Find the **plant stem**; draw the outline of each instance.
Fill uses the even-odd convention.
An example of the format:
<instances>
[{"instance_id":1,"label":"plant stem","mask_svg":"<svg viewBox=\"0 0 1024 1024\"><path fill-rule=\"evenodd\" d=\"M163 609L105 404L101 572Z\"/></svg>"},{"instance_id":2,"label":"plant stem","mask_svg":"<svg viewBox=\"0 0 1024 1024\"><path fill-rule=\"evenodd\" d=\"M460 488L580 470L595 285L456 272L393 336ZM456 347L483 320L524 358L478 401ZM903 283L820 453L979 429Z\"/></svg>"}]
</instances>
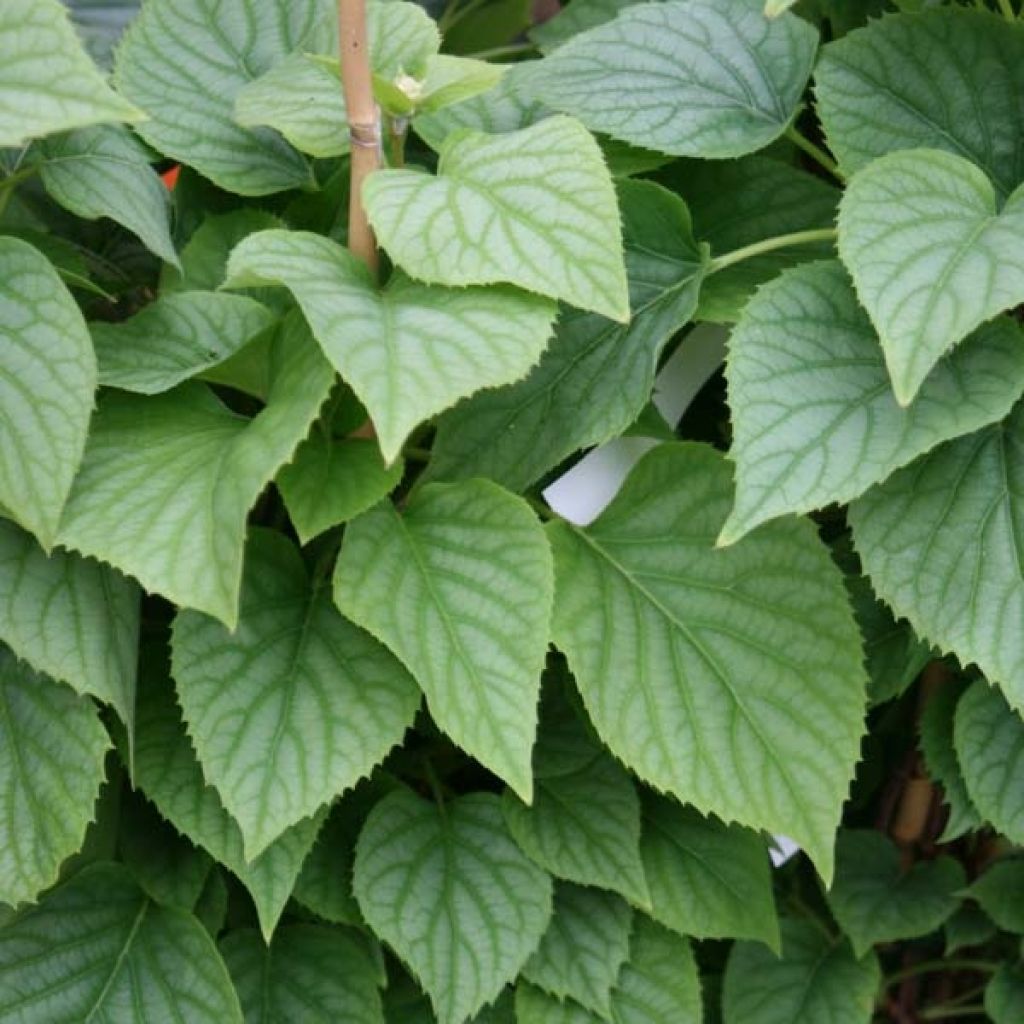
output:
<instances>
[{"instance_id":1,"label":"plant stem","mask_svg":"<svg viewBox=\"0 0 1024 1024\"><path fill-rule=\"evenodd\" d=\"M433 796L442 815L445 816L445 802L443 792L443 788L432 762L428 756L424 758L424 773Z\"/></svg>"},{"instance_id":2,"label":"plant stem","mask_svg":"<svg viewBox=\"0 0 1024 1024\"><path fill-rule=\"evenodd\" d=\"M1008 21L1013 22L1016 20L1017 16L1013 9L1011 0L998 0L998 5L1001 12Z\"/></svg>"},{"instance_id":3,"label":"plant stem","mask_svg":"<svg viewBox=\"0 0 1024 1024\"><path fill-rule=\"evenodd\" d=\"M762 254L784 248L820 241L833 241L837 236L837 228L822 228L803 231L771 237L722 255L711 261L709 273L715 273L735 264Z\"/></svg>"},{"instance_id":4,"label":"plant stem","mask_svg":"<svg viewBox=\"0 0 1024 1024\"><path fill-rule=\"evenodd\" d=\"M407 446L403 448L402 455L408 461L423 464L429 463L432 456L431 450L425 448L413 446Z\"/></svg>"},{"instance_id":5,"label":"plant stem","mask_svg":"<svg viewBox=\"0 0 1024 1024\"><path fill-rule=\"evenodd\" d=\"M917 1016L921 1021L929 1021L953 1019L958 1019L963 1016L987 1016L987 1012L982 1005L960 1006L949 1004L944 1004L931 1007L918 1011Z\"/></svg>"},{"instance_id":6,"label":"plant stem","mask_svg":"<svg viewBox=\"0 0 1024 1024\"><path fill-rule=\"evenodd\" d=\"M998 963L988 961L965 959L948 959L942 960L924 961L894 972L883 979L883 987L888 988L904 980L921 974L945 971L975 971L981 973L993 973L1000 967Z\"/></svg>"},{"instance_id":7,"label":"plant stem","mask_svg":"<svg viewBox=\"0 0 1024 1024\"><path fill-rule=\"evenodd\" d=\"M536 48L535 44L528 42L523 42L500 46L478 51L468 55L472 59L486 60L510 56L517 56L533 52Z\"/></svg>"},{"instance_id":8,"label":"plant stem","mask_svg":"<svg viewBox=\"0 0 1024 1024\"><path fill-rule=\"evenodd\" d=\"M341 71L343 89L348 113L351 144L351 181L349 215L349 246L352 252L365 263L375 278L380 267L376 243L361 197L363 185L367 177L381 166L380 115L373 96L367 31L366 0L338 0Z\"/></svg>"},{"instance_id":9,"label":"plant stem","mask_svg":"<svg viewBox=\"0 0 1024 1024\"><path fill-rule=\"evenodd\" d=\"M484 5L489 0L467 0L466 4L459 5L458 0L454 0L443 13L438 23L438 27L442 35L446 33L465 17Z\"/></svg>"},{"instance_id":10,"label":"plant stem","mask_svg":"<svg viewBox=\"0 0 1024 1024\"><path fill-rule=\"evenodd\" d=\"M841 182L846 180L840 171L837 163L828 153L805 136L796 127L792 122L786 129L785 137L810 157L832 176Z\"/></svg>"},{"instance_id":11,"label":"plant stem","mask_svg":"<svg viewBox=\"0 0 1024 1024\"><path fill-rule=\"evenodd\" d=\"M549 521L553 519L558 518L556 513L545 503L541 500L524 494L524 499L534 510L542 520Z\"/></svg>"},{"instance_id":12,"label":"plant stem","mask_svg":"<svg viewBox=\"0 0 1024 1024\"><path fill-rule=\"evenodd\" d=\"M393 168L403 168L405 163L405 145L409 123L408 118L388 117L389 166Z\"/></svg>"},{"instance_id":13,"label":"plant stem","mask_svg":"<svg viewBox=\"0 0 1024 1024\"><path fill-rule=\"evenodd\" d=\"M2 180L0 180L0 217L5 211L9 201L14 192L17 185L37 172L37 167L33 165L14 172Z\"/></svg>"}]
</instances>

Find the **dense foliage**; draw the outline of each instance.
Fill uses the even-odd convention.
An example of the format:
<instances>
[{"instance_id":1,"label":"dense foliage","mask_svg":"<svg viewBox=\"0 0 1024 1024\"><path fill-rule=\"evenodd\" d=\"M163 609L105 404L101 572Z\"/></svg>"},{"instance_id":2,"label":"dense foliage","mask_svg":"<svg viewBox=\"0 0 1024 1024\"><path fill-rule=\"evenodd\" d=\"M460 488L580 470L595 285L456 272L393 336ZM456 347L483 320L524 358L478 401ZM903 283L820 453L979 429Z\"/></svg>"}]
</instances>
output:
<instances>
[{"instance_id":1,"label":"dense foliage","mask_svg":"<svg viewBox=\"0 0 1024 1024\"><path fill-rule=\"evenodd\" d=\"M902 0L573 0L545 21L524 0L370 1L369 50L385 163L349 198L368 138L346 109L357 65L341 65L335 0L145 0L144 4L0 0L0 1021L225 1024L843 1024L1024 1017L1024 404L1024 21L1014 0L968 4ZM548 486L600 444L645 450L606 509L585 523L556 512ZM677 357L690 367L693 401L668 423L656 376ZM728 334L727 360L702 386L692 356ZM380 244L382 268L355 238L364 213Z\"/></svg>"}]
</instances>

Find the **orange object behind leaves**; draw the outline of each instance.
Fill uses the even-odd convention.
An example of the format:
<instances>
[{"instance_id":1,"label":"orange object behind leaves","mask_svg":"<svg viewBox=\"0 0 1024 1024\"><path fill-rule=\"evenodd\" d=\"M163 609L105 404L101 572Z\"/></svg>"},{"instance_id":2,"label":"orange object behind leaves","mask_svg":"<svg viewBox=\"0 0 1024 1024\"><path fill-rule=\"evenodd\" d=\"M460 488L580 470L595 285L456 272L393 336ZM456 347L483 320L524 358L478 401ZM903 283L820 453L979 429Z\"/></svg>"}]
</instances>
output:
<instances>
[{"instance_id":1,"label":"orange object behind leaves","mask_svg":"<svg viewBox=\"0 0 1024 1024\"><path fill-rule=\"evenodd\" d=\"M168 190L173 190L177 182L180 172L180 164L175 166L161 174L161 178Z\"/></svg>"}]
</instances>

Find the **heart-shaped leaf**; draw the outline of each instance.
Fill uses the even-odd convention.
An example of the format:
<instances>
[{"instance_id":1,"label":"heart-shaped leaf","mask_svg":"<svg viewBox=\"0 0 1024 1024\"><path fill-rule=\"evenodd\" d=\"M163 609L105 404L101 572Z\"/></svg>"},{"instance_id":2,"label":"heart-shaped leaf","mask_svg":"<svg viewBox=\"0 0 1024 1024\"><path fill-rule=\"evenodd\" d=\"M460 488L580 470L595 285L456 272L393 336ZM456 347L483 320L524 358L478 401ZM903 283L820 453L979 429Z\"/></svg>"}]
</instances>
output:
<instances>
[{"instance_id":1,"label":"heart-shaped leaf","mask_svg":"<svg viewBox=\"0 0 1024 1024\"><path fill-rule=\"evenodd\" d=\"M1024 301L1024 257L1019 242L1024 230L1024 185L1011 194L1001 209L993 185L982 170L961 156L938 150L913 150L884 155L853 177L839 206L839 252L853 276L859 297L878 331L896 397L900 404L908 406L940 357L985 320Z\"/></svg>"},{"instance_id":2,"label":"heart-shaped leaf","mask_svg":"<svg viewBox=\"0 0 1024 1024\"><path fill-rule=\"evenodd\" d=\"M231 255L227 283L231 288L280 283L294 294L324 352L363 402L375 424L385 458L392 463L409 433L422 422L479 388L508 383L522 377L538 359L549 336L555 308L552 302L509 288L447 289L423 285L399 275L382 292L374 287L365 266L347 250L327 238L306 232L268 231L249 236Z\"/></svg>"}]
</instances>

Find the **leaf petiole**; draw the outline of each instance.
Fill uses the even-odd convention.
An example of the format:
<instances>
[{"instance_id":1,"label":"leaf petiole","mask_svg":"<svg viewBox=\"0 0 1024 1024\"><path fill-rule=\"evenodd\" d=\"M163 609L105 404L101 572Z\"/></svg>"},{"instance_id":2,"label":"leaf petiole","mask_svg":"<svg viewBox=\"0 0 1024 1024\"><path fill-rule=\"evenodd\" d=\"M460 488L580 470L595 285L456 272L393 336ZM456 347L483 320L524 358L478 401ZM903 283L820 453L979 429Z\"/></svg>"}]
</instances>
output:
<instances>
[{"instance_id":1,"label":"leaf petiole","mask_svg":"<svg viewBox=\"0 0 1024 1024\"><path fill-rule=\"evenodd\" d=\"M802 231L771 237L735 250L712 259L708 273L713 274L748 259L783 248L821 241L834 241L837 236L837 228L823 228Z\"/></svg>"}]
</instances>

